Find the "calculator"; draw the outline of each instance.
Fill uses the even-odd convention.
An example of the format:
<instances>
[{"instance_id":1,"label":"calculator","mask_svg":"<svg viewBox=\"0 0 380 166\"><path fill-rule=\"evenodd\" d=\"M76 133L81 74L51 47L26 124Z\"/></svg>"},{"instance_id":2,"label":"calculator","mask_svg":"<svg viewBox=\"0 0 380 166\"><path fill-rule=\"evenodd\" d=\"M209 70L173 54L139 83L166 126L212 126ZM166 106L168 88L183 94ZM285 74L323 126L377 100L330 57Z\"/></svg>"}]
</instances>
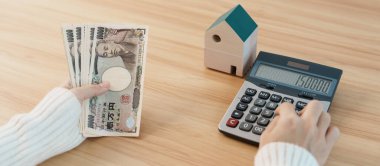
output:
<instances>
[{"instance_id":1,"label":"calculator","mask_svg":"<svg viewBox=\"0 0 380 166\"><path fill-rule=\"evenodd\" d=\"M229 136L251 143L258 144L260 140L260 136L273 119L275 110L282 102L287 102L295 105L295 111L299 112L306 106L308 102L314 99L321 101L323 107L323 111L327 112L331 104L334 95L342 74L342 70L335 68L311 62L276 54L265 52L260 52L257 57L251 69L248 73L242 86L233 100L219 124L219 131Z\"/></svg>"}]
</instances>

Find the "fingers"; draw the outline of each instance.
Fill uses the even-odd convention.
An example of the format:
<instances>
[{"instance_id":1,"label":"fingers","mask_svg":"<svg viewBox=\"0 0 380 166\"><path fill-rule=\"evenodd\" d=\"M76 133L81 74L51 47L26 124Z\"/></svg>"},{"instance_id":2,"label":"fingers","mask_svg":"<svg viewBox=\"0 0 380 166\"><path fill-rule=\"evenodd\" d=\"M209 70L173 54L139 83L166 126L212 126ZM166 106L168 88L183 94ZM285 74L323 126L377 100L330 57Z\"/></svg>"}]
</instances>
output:
<instances>
[{"instance_id":1,"label":"fingers","mask_svg":"<svg viewBox=\"0 0 380 166\"><path fill-rule=\"evenodd\" d=\"M110 87L110 83L108 82L103 82L103 83L96 85L89 85L81 87L75 88L74 88L71 90L81 102L94 96L98 96L103 94L108 91Z\"/></svg>"},{"instance_id":2,"label":"fingers","mask_svg":"<svg viewBox=\"0 0 380 166\"><path fill-rule=\"evenodd\" d=\"M316 100L312 100L314 101L309 102L303 110L302 109L301 118L304 119L306 122L310 122L316 125L322 113L323 109L322 104L318 101Z\"/></svg>"},{"instance_id":3,"label":"fingers","mask_svg":"<svg viewBox=\"0 0 380 166\"><path fill-rule=\"evenodd\" d=\"M272 131L275 126L277 125L279 118L279 116L275 116L274 119L273 119L265 130L264 132L268 132Z\"/></svg>"},{"instance_id":4,"label":"fingers","mask_svg":"<svg viewBox=\"0 0 380 166\"><path fill-rule=\"evenodd\" d=\"M326 143L328 147L332 148L332 147L338 139L340 134L340 132L338 128L334 126L330 126L327 130L326 135Z\"/></svg>"},{"instance_id":5,"label":"fingers","mask_svg":"<svg viewBox=\"0 0 380 166\"><path fill-rule=\"evenodd\" d=\"M289 103L285 102L283 103L276 109L275 114L280 116L281 117L295 117L298 115L295 112L295 110L294 105L293 105Z\"/></svg>"},{"instance_id":6,"label":"fingers","mask_svg":"<svg viewBox=\"0 0 380 166\"><path fill-rule=\"evenodd\" d=\"M331 118L329 114L325 112L322 112L317 124L317 128L319 129L322 134L326 134L326 132L328 128L329 127L331 122Z\"/></svg>"}]
</instances>

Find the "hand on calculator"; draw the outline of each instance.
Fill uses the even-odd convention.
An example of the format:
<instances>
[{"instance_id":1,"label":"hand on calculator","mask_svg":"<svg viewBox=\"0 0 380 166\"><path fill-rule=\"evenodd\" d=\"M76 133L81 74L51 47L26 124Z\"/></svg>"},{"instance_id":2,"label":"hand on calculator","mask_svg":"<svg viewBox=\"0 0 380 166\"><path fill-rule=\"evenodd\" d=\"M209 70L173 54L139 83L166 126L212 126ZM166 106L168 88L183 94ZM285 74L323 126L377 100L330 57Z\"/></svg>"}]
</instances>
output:
<instances>
[{"instance_id":1,"label":"hand on calculator","mask_svg":"<svg viewBox=\"0 0 380 166\"><path fill-rule=\"evenodd\" d=\"M331 119L330 115L328 113L324 112L321 103L318 101L314 100L309 102L305 108L300 112L299 117L294 110L294 105L285 102L278 107L275 112L276 116L266 129L261 136L260 144L260 148L271 142L286 142L298 145L308 150L317 160L320 165L324 165L326 161L333 146L337 140L340 133L338 128L330 125Z\"/></svg>"}]
</instances>

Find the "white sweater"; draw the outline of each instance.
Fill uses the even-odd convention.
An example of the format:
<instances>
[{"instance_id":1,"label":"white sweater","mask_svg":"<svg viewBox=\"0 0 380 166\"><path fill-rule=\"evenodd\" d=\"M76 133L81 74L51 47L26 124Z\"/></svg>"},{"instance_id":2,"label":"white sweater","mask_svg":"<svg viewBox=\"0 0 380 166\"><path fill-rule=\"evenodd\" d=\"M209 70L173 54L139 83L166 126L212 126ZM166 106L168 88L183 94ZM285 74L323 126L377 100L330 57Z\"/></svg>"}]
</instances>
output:
<instances>
[{"instance_id":1,"label":"white sweater","mask_svg":"<svg viewBox=\"0 0 380 166\"><path fill-rule=\"evenodd\" d=\"M79 119L81 111L81 105L73 93L67 89L61 88L55 88L47 94L44 98L30 113L17 115L12 118L8 123L0 127L0 166L17 165L25 166L30 165L36 165L56 155L63 153L72 149L79 145L85 139L79 131ZM255 165L262 166L275 166L279 165L288 166L302 166L307 165L311 166L318 165L314 157L305 149L295 145L286 143L271 143L261 148L256 156Z\"/></svg>"},{"instance_id":2,"label":"white sweater","mask_svg":"<svg viewBox=\"0 0 380 166\"><path fill-rule=\"evenodd\" d=\"M16 115L6 124L0 127L0 165L20 165L25 166L38 164L51 157L73 149L86 139L79 133L79 119L81 111L81 105L73 93L66 89L62 88L55 88L47 94L41 102L29 113Z\"/></svg>"},{"instance_id":3,"label":"white sweater","mask_svg":"<svg viewBox=\"0 0 380 166\"><path fill-rule=\"evenodd\" d=\"M287 143L281 142L273 142L275 143L270 143L266 145L262 148L260 149L255 158L255 165L258 166L318 166L318 164L316 160L312 154L310 152L303 148L294 144Z\"/></svg>"}]
</instances>

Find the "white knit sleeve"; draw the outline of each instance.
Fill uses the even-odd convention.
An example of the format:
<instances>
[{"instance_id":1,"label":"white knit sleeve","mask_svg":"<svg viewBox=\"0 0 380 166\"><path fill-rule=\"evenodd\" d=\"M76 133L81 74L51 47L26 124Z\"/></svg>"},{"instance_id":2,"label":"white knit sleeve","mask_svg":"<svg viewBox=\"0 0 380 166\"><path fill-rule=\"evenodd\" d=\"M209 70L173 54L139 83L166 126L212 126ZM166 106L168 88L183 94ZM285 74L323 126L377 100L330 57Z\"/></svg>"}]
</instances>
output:
<instances>
[{"instance_id":1,"label":"white knit sleeve","mask_svg":"<svg viewBox=\"0 0 380 166\"><path fill-rule=\"evenodd\" d=\"M281 142L273 142L275 143L270 143L261 148L256 155L255 160L255 166L318 166L318 164L316 160L312 154L310 152L303 148L294 144L287 143Z\"/></svg>"},{"instance_id":2,"label":"white knit sleeve","mask_svg":"<svg viewBox=\"0 0 380 166\"><path fill-rule=\"evenodd\" d=\"M72 149L80 144L85 139L79 131L79 119L81 112L81 105L73 93L66 89L62 88L55 88L47 94L41 102L29 113L16 115L7 123L0 127L0 165L36 165L51 157Z\"/></svg>"}]
</instances>

